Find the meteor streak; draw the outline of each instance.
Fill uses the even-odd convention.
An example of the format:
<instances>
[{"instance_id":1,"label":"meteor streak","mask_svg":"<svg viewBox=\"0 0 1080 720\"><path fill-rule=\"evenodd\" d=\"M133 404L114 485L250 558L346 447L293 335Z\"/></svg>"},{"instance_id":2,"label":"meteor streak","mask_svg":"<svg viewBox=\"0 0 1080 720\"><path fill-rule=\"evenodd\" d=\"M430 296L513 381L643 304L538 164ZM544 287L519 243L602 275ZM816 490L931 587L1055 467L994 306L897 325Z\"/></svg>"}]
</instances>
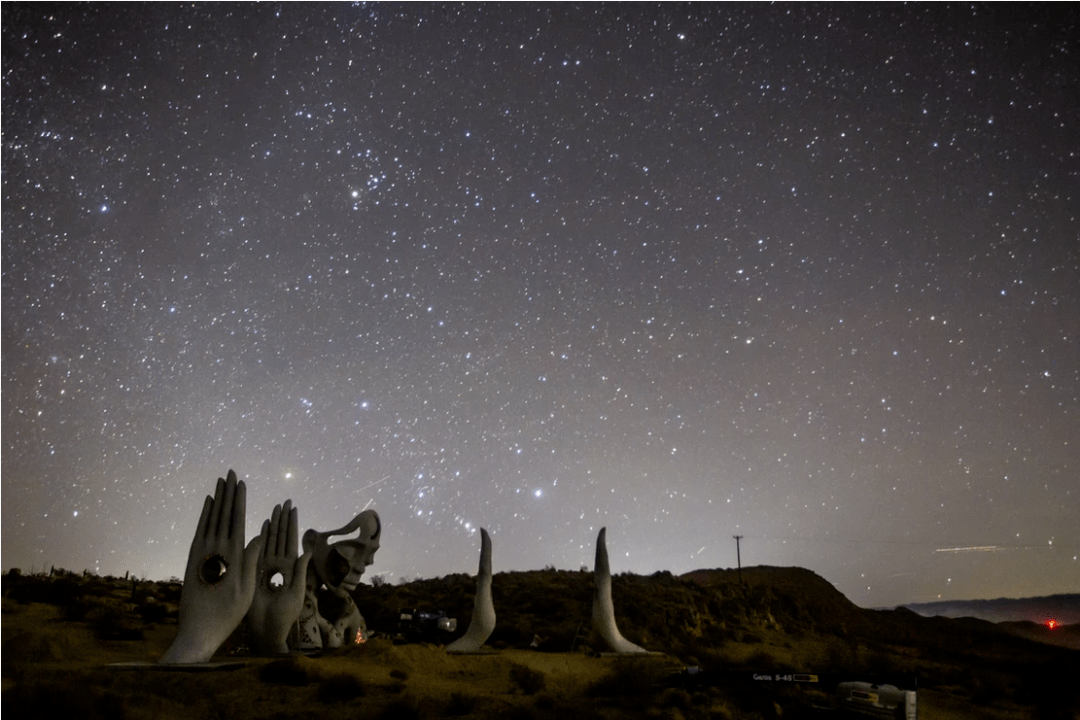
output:
<instances>
[{"instance_id":1,"label":"meteor streak","mask_svg":"<svg viewBox=\"0 0 1080 720\"><path fill-rule=\"evenodd\" d=\"M943 548L935 549L935 551L940 553L945 552L951 553L966 552L976 552L974 551L988 552L1003 549L998 546L972 546L970 547Z\"/></svg>"}]
</instances>

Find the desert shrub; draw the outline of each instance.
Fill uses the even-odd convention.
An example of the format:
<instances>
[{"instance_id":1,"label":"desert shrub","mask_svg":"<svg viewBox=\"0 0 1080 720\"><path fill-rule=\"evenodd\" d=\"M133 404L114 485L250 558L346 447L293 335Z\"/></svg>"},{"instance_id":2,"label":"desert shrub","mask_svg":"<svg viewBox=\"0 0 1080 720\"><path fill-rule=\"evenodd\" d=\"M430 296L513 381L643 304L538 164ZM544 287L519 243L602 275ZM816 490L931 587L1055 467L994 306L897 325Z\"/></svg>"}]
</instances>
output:
<instances>
[{"instance_id":1,"label":"desert shrub","mask_svg":"<svg viewBox=\"0 0 1080 720\"><path fill-rule=\"evenodd\" d=\"M733 630L718 624L714 624L706 627L703 631L701 641L705 646L719 646L734 640L735 634Z\"/></svg>"},{"instance_id":2,"label":"desert shrub","mask_svg":"<svg viewBox=\"0 0 1080 720\"><path fill-rule=\"evenodd\" d=\"M63 610L64 619L70 622L81 622L85 620L90 611L95 606L92 602L81 595L71 597L64 600L61 606Z\"/></svg>"},{"instance_id":3,"label":"desert shrub","mask_svg":"<svg viewBox=\"0 0 1080 720\"><path fill-rule=\"evenodd\" d=\"M454 691L451 695L443 712L444 716L459 716L471 714L475 708L477 701L475 696Z\"/></svg>"},{"instance_id":4,"label":"desert shrub","mask_svg":"<svg viewBox=\"0 0 1080 720\"><path fill-rule=\"evenodd\" d=\"M1050 703L1042 703L1034 708L1031 716L1032 720L1074 720L1075 716L1069 707Z\"/></svg>"},{"instance_id":5,"label":"desert shrub","mask_svg":"<svg viewBox=\"0 0 1080 720\"><path fill-rule=\"evenodd\" d=\"M537 720L540 716L535 708L528 706L515 706L507 710L504 716L507 720Z\"/></svg>"},{"instance_id":6,"label":"desert shrub","mask_svg":"<svg viewBox=\"0 0 1080 720\"><path fill-rule=\"evenodd\" d=\"M86 615L86 619L90 622L95 634L99 639L118 640L143 640L143 630L139 622L130 616L116 602L105 602L98 600Z\"/></svg>"},{"instance_id":7,"label":"desert shrub","mask_svg":"<svg viewBox=\"0 0 1080 720\"><path fill-rule=\"evenodd\" d=\"M169 612L169 608L162 603L151 597L146 599L139 607L138 611L144 622L151 624L162 623L167 619Z\"/></svg>"},{"instance_id":8,"label":"desert shrub","mask_svg":"<svg viewBox=\"0 0 1080 720\"><path fill-rule=\"evenodd\" d=\"M537 624L528 617L519 616L508 618L504 624L504 614L500 614L498 624L489 641L492 646L500 644L505 647L526 647L531 641L535 634L533 629Z\"/></svg>"},{"instance_id":9,"label":"desert shrub","mask_svg":"<svg viewBox=\"0 0 1080 720\"><path fill-rule=\"evenodd\" d=\"M7 663L39 663L60 661L65 659L72 649L72 644L68 635L61 633L41 633L21 632L3 644L3 654L6 671Z\"/></svg>"},{"instance_id":10,"label":"desert shrub","mask_svg":"<svg viewBox=\"0 0 1080 720\"><path fill-rule=\"evenodd\" d=\"M4 589L5 596L20 604L27 604L38 602L63 607L76 598L81 597L82 589L73 579L63 578L55 580L32 577L16 578L9 582L5 582Z\"/></svg>"},{"instance_id":11,"label":"desert shrub","mask_svg":"<svg viewBox=\"0 0 1080 720\"><path fill-rule=\"evenodd\" d=\"M556 699L549 694L543 693L545 694L538 695L534 703L534 707L545 712L550 712L555 710L556 706Z\"/></svg>"},{"instance_id":12,"label":"desert shrub","mask_svg":"<svg viewBox=\"0 0 1080 720\"><path fill-rule=\"evenodd\" d=\"M341 673L332 676L323 681L319 687L319 699L325 703L346 702L365 695L365 689L359 677L349 673Z\"/></svg>"},{"instance_id":13,"label":"desert shrub","mask_svg":"<svg viewBox=\"0 0 1080 720\"><path fill-rule=\"evenodd\" d=\"M309 663L312 661L299 657L290 657L290 658L274 661L262 666L259 670L259 679L264 682L274 684L280 684L292 686L303 686L314 681Z\"/></svg>"},{"instance_id":14,"label":"desert shrub","mask_svg":"<svg viewBox=\"0 0 1080 720\"><path fill-rule=\"evenodd\" d=\"M677 708L685 714L692 710L694 703L690 693L683 689L679 688L669 688L663 692L660 698L661 705L666 708Z\"/></svg>"},{"instance_id":15,"label":"desert shrub","mask_svg":"<svg viewBox=\"0 0 1080 720\"><path fill-rule=\"evenodd\" d=\"M414 699L406 697L400 697L391 701L384 706L377 716L378 720L420 720L421 716L417 703Z\"/></svg>"},{"instance_id":16,"label":"desert shrub","mask_svg":"<svg viewBox=\"0 0 1080 720\"><path fill-rule=\"evenodd\" d=\"M756 670L764 670L779 669L777 660L768 653L763 651L758 651L748 657L743 664L749 669Z\"/></svg>"},{"instance_id":17,"label":"desert shrub","mask_svg":"<svg viewBox=\"0 0 1080 720\"><path fill-rule=\"evenodd\" d=\"M657 679L657 671L652 665L632 659L628 659L616 663L609 674L586 690L586 695L594 697L639 697L643 695L652 693L654 685Z\"/></svg>"},{"instance_id":18,"label":"desert shrub","mask_svg":"<svg viewBox=\"0 0 1080 720\"><path fill-rule=\"evenodd\" d=\"M832 672L846 672L858 669L857 650L851 643L837 640L829 643L827 654L827 668Z\"/></svg>"},{"instance_id":19,"label":"desert shrub","mask_svg":"<svg viewBox=\"0 0 1080 720\"><path fill-rule=\"evenodd\" d=\"M3 711L11 710L13 718L31 717L46 720L95 720L99 719L120 720L129 716L123 698L112 692L98 688L76 687L68 683L46 681L39 683L23 683L4 693Z\"/></svg>"},{"instance_id":20,"label":"desert shrub","mask_svg":"<svg viewBox=\"0 0 1080 720\"><path fill-rule=\"evenodd\" d=\"M1080 707L1080 685L1076 683L1075 666L1065 663L1045 661L1026 664L1015 695L1018 703L1032 706L1032 719L1037 720L1056 720L1060 717L1072 720L1072 715L1060 712L1063 709Z\"/></svg>"},{"instance_id":21,"label":"desert shrub","mask_svg":"<svg viewBox=\"0 0 1080 720\"><path fill-rule=\"evenodd\" d=\"M733 712L733 710L726 706L717 709L714 705L710 710L709 716L711 720L734 720L736 716Z\"/></svg>"},{"instance_id":22,"label":"desert shrub","mask_svg":"<svg viewBox=\"0 0 1080 720\"><path fill-rule=\"evenodd\" d=\"M1004 685L999 678L989 678L982 676L973 676L971 684L971 699L973 704L985 706L993 706L998 704L1004 699L1006 694Z\"/></svg>"},{"instance_id":23,"label":"desert shrub","mask_svg":"<svg viewBox=\"0 0 1080 720\"><path fill-rule=\"evenodd\" d=\"M541 671L536 670L525 665L517 663L511 663L509 672L511 681L523 692L527 695L534 695L546 687L546 675Z\"/></svg>"},{"instance_id":24,"label":"desert shrub","mask_svg":"<svg viewBox=\"0 0 1080 720\"><path fill-rule=\"evenodd\" d=\"M161 596L161 600L166 603L178 604L182 593L182 583L178 581L176 582L169 582L166 584L159 584L158 589Z\"/></svg>"}]
</instances>

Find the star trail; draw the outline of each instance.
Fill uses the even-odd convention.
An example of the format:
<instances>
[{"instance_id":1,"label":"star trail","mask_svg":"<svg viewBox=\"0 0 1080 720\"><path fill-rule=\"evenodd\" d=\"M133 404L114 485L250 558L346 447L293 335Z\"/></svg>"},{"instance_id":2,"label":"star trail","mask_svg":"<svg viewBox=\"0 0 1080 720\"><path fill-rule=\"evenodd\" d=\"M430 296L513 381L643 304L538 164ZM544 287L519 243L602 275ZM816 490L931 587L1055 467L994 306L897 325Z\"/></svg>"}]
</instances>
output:
<instances>
[{"instance_id":1,"label":"star trail","mask_svg":"<svg viewBox=\"0 0 1080 720\"><path fill-rule=\"evenodd\" d=\"M303 528L335 529L371 506L384 520L383 546L369 572L393 580L474 571L481 526L492 534L494 571L591 566L596 533L606 525L613 573L734 566L737 533L744 565L800 565L821 574L859 605L1076 592L1080 584L1080 47L1076 13L1057 5L691 5L165 4L44 6L3 4L3 567L180 577L203 497L230 467L249 485L248 537L279 501L293 499Z\"/></svg>"}]
</instances>

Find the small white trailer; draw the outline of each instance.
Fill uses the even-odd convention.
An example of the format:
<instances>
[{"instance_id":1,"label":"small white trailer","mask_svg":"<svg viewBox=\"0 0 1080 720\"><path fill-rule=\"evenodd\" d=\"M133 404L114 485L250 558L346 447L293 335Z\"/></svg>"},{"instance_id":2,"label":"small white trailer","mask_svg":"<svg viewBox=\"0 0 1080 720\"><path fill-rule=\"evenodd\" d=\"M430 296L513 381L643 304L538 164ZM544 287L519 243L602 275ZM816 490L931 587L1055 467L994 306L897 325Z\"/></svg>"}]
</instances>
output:
<instances>
[{"instance_id":1,"label":"small white trailer","mask_svg":"<svg viewBox=\"0 0 1080 720\"><path fill-rule=\"evenodd\" d=\"M836 695L837 709L847 713L892 720L917 720L917 699L915 690L905 690L889 684L878 685L866 682L842 682L837 685Z\"/></svg>"}]
</instances>

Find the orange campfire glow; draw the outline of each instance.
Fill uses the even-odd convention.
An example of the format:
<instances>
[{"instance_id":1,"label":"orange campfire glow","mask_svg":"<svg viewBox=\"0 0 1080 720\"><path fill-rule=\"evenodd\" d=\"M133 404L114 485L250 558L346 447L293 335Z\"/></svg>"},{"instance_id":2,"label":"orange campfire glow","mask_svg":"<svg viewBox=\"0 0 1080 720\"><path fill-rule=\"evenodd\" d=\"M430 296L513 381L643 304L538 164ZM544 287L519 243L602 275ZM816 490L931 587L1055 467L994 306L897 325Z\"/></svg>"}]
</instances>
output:
<instances>
[{"instance_id":1,"label":"orange campfire glow","mask_svg":"<svg viewBox=\"0 0 1080 720\"><path fill-rule=\"evenodd\" d=\"M1049 629L1055 629L1057 625L1057 621L1053 619L1049 619L1051 620L1047 620L1045 624L1046 624Z\"/></svg>"}]
</instances>

